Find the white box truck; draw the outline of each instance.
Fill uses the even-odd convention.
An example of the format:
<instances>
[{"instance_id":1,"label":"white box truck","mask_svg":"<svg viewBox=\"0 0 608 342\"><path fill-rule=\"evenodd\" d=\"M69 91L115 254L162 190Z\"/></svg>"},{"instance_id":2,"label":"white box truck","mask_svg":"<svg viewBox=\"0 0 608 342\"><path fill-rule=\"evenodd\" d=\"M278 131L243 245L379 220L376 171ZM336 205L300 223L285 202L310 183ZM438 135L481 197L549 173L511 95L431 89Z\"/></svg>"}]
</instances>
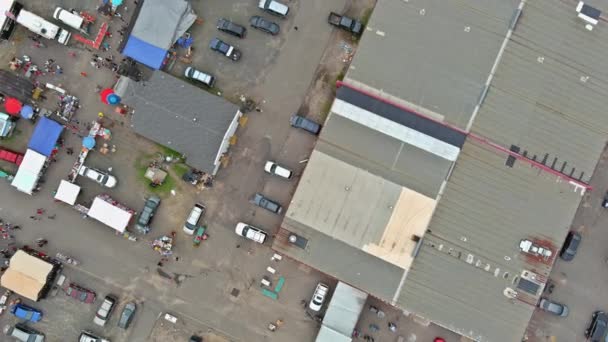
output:
<instances>
[{"instance_id":1,"label":"white box truck","mask_svg":"<svg viewBox=\"0 0 608 342\"><path fill-rule=\"evenodd\" d=\"M64 9L58 6L54 11L53 18L67 25L68 26L80 31L86 32L86 30L82 27L85 22L84 18L77 14Z\"/></svg>"},{"instance_id":2,"label":"white box truck","mask_svg":"<svg viewBox=\"0 0 608 342\"><path fill-rule=\"evenodd\" d=\"M37 15L25 10L21 10L16 20L18 24L22 25L32 32L33 32L47 39L56 40L61 44L66 45L71 37L71 33L64 29L59 28L58 26L42 18Z\"/></svg>"}]
</instances>

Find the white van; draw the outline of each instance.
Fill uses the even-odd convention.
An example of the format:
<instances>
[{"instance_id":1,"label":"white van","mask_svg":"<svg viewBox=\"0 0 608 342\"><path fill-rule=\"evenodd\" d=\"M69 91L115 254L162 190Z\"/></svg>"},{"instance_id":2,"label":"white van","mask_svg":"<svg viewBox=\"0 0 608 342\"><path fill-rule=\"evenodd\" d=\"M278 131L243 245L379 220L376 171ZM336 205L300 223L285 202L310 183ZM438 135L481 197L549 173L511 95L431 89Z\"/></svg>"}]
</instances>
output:
<instances>
[{"instance_id":1,"label":"white van","mask_svg":"<svg viewBox=\"0 0 608 342\"><path fill-rule=\"evenodd\" d=\"M285 17L287 16L289 11L289 7L286 5L277 1L273 0L259 0L258 7L263 10L264 10L269 13L280 17Z\"/></svg>"},{"instance_id":2,"label":"white van","mask_svg":"<svg viewBox=\"0 0 608 342\"><path fill-rule=\"evenodd\" d=\"M81 30L82 26L84 22L84 18L74 13L68 11L60 7L57 7L53 15L53 18L77 30Z\"/></svg>"},{"instance_id":3,"label":"white van","mask_svg":"<svg viewBox=\"0 0 608 342\"><path fill-rule=\"evenodd\" d=\"M60 44L67 45L68 42L71 36L69 32L30 12L22 9L17 17L17 22L25 27L29 30L43 37L51 40L56 39Z\"/></svg>"}]
</instances>

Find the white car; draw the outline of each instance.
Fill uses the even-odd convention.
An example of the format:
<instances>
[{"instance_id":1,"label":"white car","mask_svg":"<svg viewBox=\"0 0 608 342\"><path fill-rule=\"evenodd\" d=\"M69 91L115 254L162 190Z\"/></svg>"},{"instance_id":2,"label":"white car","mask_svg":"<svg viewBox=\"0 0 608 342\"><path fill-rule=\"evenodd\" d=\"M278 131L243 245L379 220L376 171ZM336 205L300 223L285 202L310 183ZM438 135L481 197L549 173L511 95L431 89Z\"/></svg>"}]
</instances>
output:
<instances>
[{"instance_id":1,"label":"white car","mask_svg":"<svg viewBox=\"0 0 608 342\"><path fill-rule=\"evenodd\" d=\"M198 81L209 87L213 86L215 82L215 77L206 73L200 71L192 67L188 67L185 71L185 77Z\"/></svg>"},{"instance_id":2,"label":"white car","mask_svg":"<svg viewBox=\"0 0 608 342\"><path fill-rule=\"evenodd\" d=\"M82 165L79 169L78 174L94 181L105 187L112 188L116 186L117 182L116 178L110 174L97 169L92 168Z\"/></svg>"},{"instance_id":3,"label":"white car","mask_svg":"<svg viewBox=\"0 0 608 342\"><path fill-rule=\"evenodd\" d=\"M115 297L109 295L105 297L94 318L94 324L104 327L106 323L114 308L117 301Z\"/></svg>"},{"instance_id":4,"label":"white car","mask_svg":"<svg viewBox=\"0 0 608 342\"><path fill-rule=\"evenodd\" d=\"M205 206L200 203L195 204L188 217L183 227L184 232L189 235L193 235L195 230L197 227L199 221L203 215L205 211Z\"/></svg>"},{"instance_id":5,"label":"white car","mask_svg":"<svg viewBox=\"0 0 608 342\"><path fill-rule=\"evenodd\" d=\"M260 229L244 223L240 222L236 225L235 230L236 234L246 238L262 244L264 243L267 237L267 233Z\"/></svg>"},{"instance_id":6,"label":"white car","mask_svg":"<svg viewBox=\"0 0 608 342\"><path fill-rule=\"evenodd\" d=\"M327 295L329 291L329 287L326 285L322 283L318 283L318 284L315 290L312 298L309 304L309 309L316 312L321 310L322 307Z\"/></svg>"},{"instance_id":7,"label":"white car","mask_svg":"<svg viewBox=\"0 0 608 342\"><path fill-rule=\"evenodd\" d=\"M292 171L278 164L273 161L267 161L264 168L265 172L274 175L287 179L290 179L292 176Z\"/></svg>"}]
</instances>

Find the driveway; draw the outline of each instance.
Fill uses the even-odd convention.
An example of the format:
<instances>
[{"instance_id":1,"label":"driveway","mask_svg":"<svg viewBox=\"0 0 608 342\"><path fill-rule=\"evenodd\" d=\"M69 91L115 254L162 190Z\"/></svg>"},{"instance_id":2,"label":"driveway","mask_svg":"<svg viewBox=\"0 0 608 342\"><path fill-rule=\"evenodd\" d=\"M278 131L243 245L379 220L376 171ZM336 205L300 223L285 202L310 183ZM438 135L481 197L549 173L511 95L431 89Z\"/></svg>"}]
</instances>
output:
<instances>
[{"instance_id":1,"label":"driveway","mask_svg":"<svg viewBox=\"0 0 608 342\"><path fill-rule=\"evenodd\" d=\"M584 332L590 321L593 312L599 310L608 311L608 298L605 294L605 289L608 282L608 266L606 262L608 255L608 210L600 206L607 188L608 180L608 151L605 150L591 180L594 190L585 195L572 224L571 229L579 232L583 236L576 256L573 261L568 262L558 259L551 274L551 278L556 285L552 294L544 293L547 297L554 301L567 305L570 310L569 316L565 318L555 317L544 312L540 311L535 312L528 329L528 335L534 340L545 341L585 341Z\"/></svg>"}]
</instances>

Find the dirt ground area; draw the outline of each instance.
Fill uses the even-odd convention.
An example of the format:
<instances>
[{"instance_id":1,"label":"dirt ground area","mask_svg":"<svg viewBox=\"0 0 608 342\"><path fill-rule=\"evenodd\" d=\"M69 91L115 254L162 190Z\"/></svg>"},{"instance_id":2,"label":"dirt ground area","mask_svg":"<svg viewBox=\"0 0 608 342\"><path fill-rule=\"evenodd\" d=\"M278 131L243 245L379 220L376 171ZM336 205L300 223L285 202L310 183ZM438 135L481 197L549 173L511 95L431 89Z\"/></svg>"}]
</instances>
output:
<instances>
[{"instance_id":1,"label":"dirt ground area","mask_svg":"<svg viewBox=\"0 0 608 342\"><path fill-rule=\"evenodd\" d=\"M336 91L336 82L343 79L347 71L358 46L359 39L348 32L336 28L332 34L331 40L325 50L303 103L298 112L302 115L309 117L318 122L324 122L330 110ZM349 7L344 11L344 15L359 19L366 24L376 3L376 0L356 0L349 2Z\"/></svg>"},{"instance_id":2,"label":"dirt ground area","mask_svg":"<svg viewBox=\"0 0 608 342\"><path fill-rule=\"evenodd\" d=\"M180 318L175 324L165 320L163 317L159 317L150 335L149 342L188 341L189 338L194 335L202 337L204 342L228 342L231 340L216 333L211 329L202 329L193 322L188 322L185 320Z\"/></svg>"}]
</instances>

